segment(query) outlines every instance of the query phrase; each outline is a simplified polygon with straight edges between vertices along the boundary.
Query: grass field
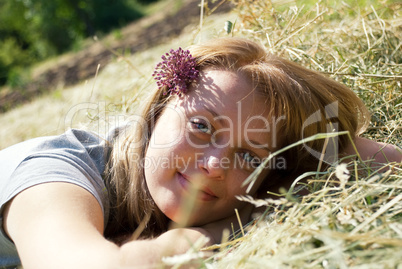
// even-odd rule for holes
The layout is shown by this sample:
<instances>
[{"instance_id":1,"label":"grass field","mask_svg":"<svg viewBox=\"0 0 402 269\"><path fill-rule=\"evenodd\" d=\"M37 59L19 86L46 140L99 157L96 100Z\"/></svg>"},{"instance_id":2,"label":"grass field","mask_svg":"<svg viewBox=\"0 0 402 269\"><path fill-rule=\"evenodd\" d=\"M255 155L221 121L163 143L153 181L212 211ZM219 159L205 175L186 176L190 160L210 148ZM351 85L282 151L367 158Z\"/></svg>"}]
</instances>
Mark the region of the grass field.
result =
<instances>
[{"instance_id":1,"label":"grass field","mask_svg":"<svg viewBox=\"0 0 402 269\"><path fill-rule=\"evenodd\" d=\"M61 85L53 92L1 115L0 149L31 137L61 133L69 127L85 127L103 133L113 122L122 120L127 113L132 113L149 87L155 87L151 78L152 69L162 53L173 47L184 46L213 37L230 35L250 38L266 46L267 50L325 74L347 85L363 99L372 114L371 123L364 136L373 139L402 146L402 4L395 1L258 1L238 0L235 11L223 16L205 15L201 29L195 26L186 29L183 35L167 44L158 46L144 52L116 59L92 79L67 89ZM303 197L295 197L286 193L276 200L249 201L267 208L266 214L258 218L255 224L248 227L244 236L214 247L218 250L210 258L201 260L201 267L212 268L402 268L402 166L396 164L386 173L370 170L363 162L355 161L344 167L331 167L323 174L317 174L308 176L311 193ZM164 261L178 268L183 264L200 260L196 251ZM351 176L339 185L338 169L348 169ZM225 21L229 21L235 26L229 34L225 29ZM134 68L126 62L136 63Z\"/></svg>"}]
</instances>

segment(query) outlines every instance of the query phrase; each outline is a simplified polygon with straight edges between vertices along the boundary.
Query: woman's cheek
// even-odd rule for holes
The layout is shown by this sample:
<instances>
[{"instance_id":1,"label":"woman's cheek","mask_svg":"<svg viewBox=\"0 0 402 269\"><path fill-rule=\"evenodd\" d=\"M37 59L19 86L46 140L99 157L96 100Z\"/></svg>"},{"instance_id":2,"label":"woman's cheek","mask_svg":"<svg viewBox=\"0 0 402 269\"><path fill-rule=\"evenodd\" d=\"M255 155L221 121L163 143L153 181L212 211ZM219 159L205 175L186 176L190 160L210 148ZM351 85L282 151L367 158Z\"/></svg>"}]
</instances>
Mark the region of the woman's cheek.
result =
<instances>
[{"instance_id":1,"label":"woman's cheek","mask_svg":"<svg viewBox=\"0 0 402 269\"><path fill-rule=\"evenodd\" d=\"M180 142L184 134L184 129L181 123L174 120L175 119L169 120L168 114L163 114L156 124L151 137L150 145L159 148L166 148L173 147ZM173 117L175 116L173 113Z\"/></svg>"}]
</instances>

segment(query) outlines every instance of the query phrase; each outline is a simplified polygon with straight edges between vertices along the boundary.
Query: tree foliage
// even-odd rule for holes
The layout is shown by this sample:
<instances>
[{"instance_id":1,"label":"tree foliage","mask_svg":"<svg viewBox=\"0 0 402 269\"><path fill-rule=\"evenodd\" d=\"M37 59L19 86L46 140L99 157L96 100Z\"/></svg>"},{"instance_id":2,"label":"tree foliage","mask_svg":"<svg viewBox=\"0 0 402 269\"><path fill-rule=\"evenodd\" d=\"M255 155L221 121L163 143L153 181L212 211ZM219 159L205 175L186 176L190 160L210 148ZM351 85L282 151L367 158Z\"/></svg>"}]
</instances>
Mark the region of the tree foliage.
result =
<instances>
[{"instance_id":1,"label":"tree foliage","mask_svg":"<svg viewBox=\"0 0 402 269\"><path fill-rule=\"evenodd\" d=\"M70 49L81 40L87 37L108 32L114 28L120 27L142 16L136 1L131 0L54 0L50 1L42 0L1 0L0 5L0 85L5 83L14 84L10 79L10 74L14 74L33 63L63 52Z\"/></svg>"}]
</instances>

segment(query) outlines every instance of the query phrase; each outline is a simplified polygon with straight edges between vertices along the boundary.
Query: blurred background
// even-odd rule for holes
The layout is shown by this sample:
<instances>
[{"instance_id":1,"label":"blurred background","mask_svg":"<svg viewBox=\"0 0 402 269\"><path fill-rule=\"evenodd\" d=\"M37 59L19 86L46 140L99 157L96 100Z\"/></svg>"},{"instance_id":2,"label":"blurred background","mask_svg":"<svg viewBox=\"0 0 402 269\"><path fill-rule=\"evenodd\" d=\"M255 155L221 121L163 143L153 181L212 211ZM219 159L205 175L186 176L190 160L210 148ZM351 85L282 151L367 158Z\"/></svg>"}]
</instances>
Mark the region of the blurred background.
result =
<instances>
[{"instance_id":1,"label":"blurred background","mask_svg":"<svg viewBox=\"0 0 402 269\"><path fill-rule=\"evenodd\" d=\"M0 5L0 85L18 86L22 83L20 80L26 67L43 60L70 50L79 50L86 38L98 35L102 36L114 29L120 28L146 15L149 4L158 0L56 0L52 1L36 0L1 0Z\"/></svg>"}]
</instances>

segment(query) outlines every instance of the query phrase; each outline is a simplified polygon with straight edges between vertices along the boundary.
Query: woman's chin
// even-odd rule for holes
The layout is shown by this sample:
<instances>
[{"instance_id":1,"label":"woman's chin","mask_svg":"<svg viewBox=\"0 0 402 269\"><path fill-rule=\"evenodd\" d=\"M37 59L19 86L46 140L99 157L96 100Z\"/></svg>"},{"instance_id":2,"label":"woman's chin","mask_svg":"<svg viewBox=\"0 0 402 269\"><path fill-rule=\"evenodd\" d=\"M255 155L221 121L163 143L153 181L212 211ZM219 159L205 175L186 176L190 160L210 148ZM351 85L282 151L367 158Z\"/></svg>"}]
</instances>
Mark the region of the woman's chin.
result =
<instances>
[{"instance_id":1,"label":"woman's chin","mask_svg":"<svg viewBox=\"0 0 402 269\"><path fill-rule=\"evenodd\" d=\"M205 217L200 216L200 215L195 213L189 216L188 214L177 212L175 215L170 218L169 219L178 227L191 227L200 226L204 225L210 221L206 220Z\"/></svg>"}]
</instances>

